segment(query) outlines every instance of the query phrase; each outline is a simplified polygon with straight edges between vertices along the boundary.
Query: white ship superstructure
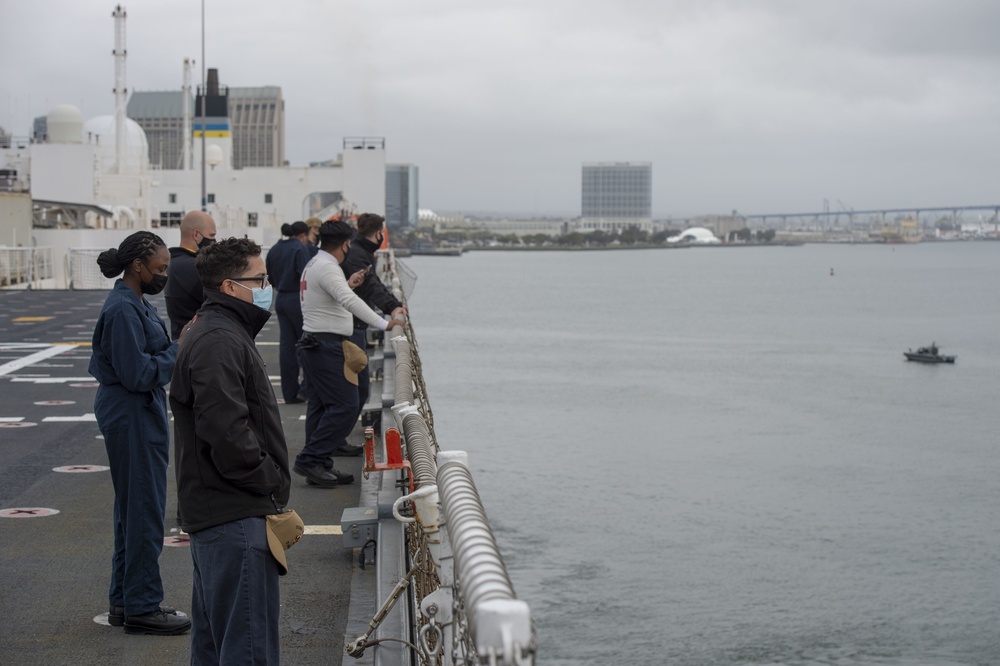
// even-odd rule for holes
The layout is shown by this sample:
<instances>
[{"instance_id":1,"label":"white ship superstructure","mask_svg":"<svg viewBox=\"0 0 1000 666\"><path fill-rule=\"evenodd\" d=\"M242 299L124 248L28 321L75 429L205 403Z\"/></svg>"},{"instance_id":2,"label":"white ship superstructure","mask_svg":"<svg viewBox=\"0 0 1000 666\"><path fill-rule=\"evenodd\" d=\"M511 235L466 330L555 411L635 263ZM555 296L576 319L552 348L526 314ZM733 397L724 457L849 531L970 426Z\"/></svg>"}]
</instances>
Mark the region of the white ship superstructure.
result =
<instances>
[{"instance_id":1,"label":"white ship superstructure","mask_svg":"<svg viewBox=\"0 0 1000 666\"><path fill-rule=\"evenodd\" d=\"M71 248L110 248L137 229L154 229L171 246L179 241L178 223L187 211L204 209L216 219L220 237L247 236L266 246L280 238L280 224L316 215L325 216L341 211L385 213L385 141L377 137L344 138L338 158L312 167L258 167L234 169L227 92L212 69L206 85L199 88L190 130L190 153L178 169L153 169L149 165L147 137L139 125L126 117L125 12L120 5L115 9L115 113L84 120L77 107L58 105L47 114L47 136L29 139L11 138L0 143L0 244L9 246L0 252L0 286L74 287L89 286L73 280ZM45 271L29 264L26 275L3 278L4 266L26 263L21 255L33 248L50 248ZM185 62L184 84L188 85L190 63ZM30 257L27 264L38 263L38 257ZM203 189L202 152L205 163Z\"/></svg>"}]
</instances>

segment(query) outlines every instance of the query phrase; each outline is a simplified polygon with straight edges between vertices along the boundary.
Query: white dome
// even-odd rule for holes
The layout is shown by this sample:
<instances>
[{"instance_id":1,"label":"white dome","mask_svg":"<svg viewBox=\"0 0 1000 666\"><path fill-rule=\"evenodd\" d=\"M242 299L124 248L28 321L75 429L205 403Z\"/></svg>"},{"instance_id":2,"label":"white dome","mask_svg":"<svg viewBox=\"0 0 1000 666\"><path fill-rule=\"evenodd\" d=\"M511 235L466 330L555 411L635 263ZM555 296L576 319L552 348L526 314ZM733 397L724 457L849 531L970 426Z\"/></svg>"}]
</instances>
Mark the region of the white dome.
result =
<instances>
[{"instance_id":1,"label":"white dome","mask_svg":"<svg viewBox=\"0 0 1000 666\"><path fill-rule=\"evenodd\" d=\"M205 161L207 165L214 169L214 168L222 163L224 159L224 152L222 147L217 144L212 143L207 145L205 149Z\"/></svg>"},{"instance_id":2,"label":"white dome","mask_svg":"<svg viewBox=\"0 0 1000 666\"><path fill-rule=\"evenodd\" d=\"M83 129L88 141L99 146L100 163L102 173L113 173L116 165L116 118L113 114L89 119L84 124ZM126 117L124 161L124 173L131 174L143 173L148 170L149 163L147 138L142 128L133 120Z\"/></svg>"},{"instance_id":3,"label":"white dome","mask_svg":"<svg viewBox=\"0 0 1000 666\"><path fill-rule=\"evenodd\" d=\"M81 143L83 139L83 118L79 109L73 105L63 104L52 108L47 117L47 131L49 143Z\"/></svg>"},{"instance_id":4,"label":"white dome","mask_svg":"<svg viewBox=\"0 0 1000 666\"><path fill-rule=\"evenodd\" d=\"M717 244L721 242L710 230L702 227L693 227L686 230L679 235L668 238L667 242L673 243L686 242L693 244Z\"/></svg>"}]
</instances>

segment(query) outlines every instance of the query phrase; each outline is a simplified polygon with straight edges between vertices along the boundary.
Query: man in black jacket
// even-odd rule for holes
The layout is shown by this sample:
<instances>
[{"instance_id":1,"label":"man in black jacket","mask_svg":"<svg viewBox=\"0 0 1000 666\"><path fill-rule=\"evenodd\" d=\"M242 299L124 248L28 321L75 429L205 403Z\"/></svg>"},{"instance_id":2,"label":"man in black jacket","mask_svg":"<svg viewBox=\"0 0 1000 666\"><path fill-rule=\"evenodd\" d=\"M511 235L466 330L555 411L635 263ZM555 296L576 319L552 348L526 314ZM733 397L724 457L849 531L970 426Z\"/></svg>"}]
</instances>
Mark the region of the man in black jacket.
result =
<instances>
[{"instance_id":1,"label":"man in black jacket","mask_svg":"<svg viewBox=\"0 0 1000 666\"><path fill-rule=\"evenodd\" d=\"M253 340L268 319L271 291L259 245L247 239L231 238L200 250L196 264L206 295L206 302L184 334L171 382L170 402L175 421L175 465L182 527L189 533L194 566L192 608L191 663L279 663L279 564L269 551L265 516L280 512L289 499L290 481L287 449L276 400L263 362Z\"/></svg>"},{"instance_id":2,"label":"man in black jacket","mask_svg":"<svg viewBox=\"0 0 1000 666\"><path fill-rule=\"evenodd\" d=\"M390 314L392 319L402 319L407 310L376 275L376 254L383 242L384 217L373 213L363 213L357 219L357 239L352 244L341 267L348 278L359 270L367 270L363 283L355 289L355 293L371 308L380 310L383 314ZM361 414L370 394L370 379L367 365L364 370L358 373L359 410L355 419ZM363 350L367 348L367 324L354 316L354 330L351 341ZM364 447L351 445L345 440L337 444L336 450L339 455L360 455Z\"/></svg>"},{"instance_id":3,"label":"man in black jacket","mask_svg":"<svg viewBox=\"0 0 1000 666\"><path fill-rule=\"evenodd\" d=\"M165 303L171 330L171 339L177 340L181 330L193 317L201 306L204 299L203 288L195 266L195 258L199 250L215 242L217 230L214 220L206 213L192 210L183 217L180 228L180 247L169 248L170 264L168 268L168 281L164 290Z\"/></svg>"}]
</instances>

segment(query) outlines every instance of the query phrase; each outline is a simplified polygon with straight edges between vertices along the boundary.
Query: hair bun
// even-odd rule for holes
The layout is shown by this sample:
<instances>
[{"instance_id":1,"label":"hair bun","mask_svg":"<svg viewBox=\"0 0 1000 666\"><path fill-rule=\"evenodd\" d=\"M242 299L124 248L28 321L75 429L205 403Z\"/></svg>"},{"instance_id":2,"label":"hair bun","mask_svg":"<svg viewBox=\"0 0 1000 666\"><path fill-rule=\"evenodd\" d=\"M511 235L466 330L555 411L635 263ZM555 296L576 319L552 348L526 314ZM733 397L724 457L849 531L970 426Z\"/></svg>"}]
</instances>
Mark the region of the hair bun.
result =
<instances>
[{"instance_id":1,"label":"hair bun","mask_svg":"<svg viewBox=\"0 0 1000 666\"><path fill-rule=\"evenodd\" d=\"M118 250L115 247L101 252L97 259L97 263L103 275L108 278L112 278L117 276L123 272L124 268L119 262Z\"/></svg>"}]
</instances>

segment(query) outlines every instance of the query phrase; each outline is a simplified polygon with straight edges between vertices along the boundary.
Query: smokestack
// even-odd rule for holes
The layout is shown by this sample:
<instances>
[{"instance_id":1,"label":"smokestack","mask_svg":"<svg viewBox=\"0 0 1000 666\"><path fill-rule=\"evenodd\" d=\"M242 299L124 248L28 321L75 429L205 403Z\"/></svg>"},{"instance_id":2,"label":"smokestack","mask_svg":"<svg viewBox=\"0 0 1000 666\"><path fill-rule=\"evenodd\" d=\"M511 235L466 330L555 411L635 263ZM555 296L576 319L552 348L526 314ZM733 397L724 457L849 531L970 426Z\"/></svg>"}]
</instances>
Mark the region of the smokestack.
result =
<instances>
[{"instance_id":1,"label":"smokestack","mask_svg":"<svg viewBox=\"0 0 1000 666\"><path fill-rule=\"evenodd\" d=\"M208 77L206 85L207 91L207 95L211 97L219 95L219 88L218 71L215 67L208 69Z\"/></svg>"}]
</instances>

